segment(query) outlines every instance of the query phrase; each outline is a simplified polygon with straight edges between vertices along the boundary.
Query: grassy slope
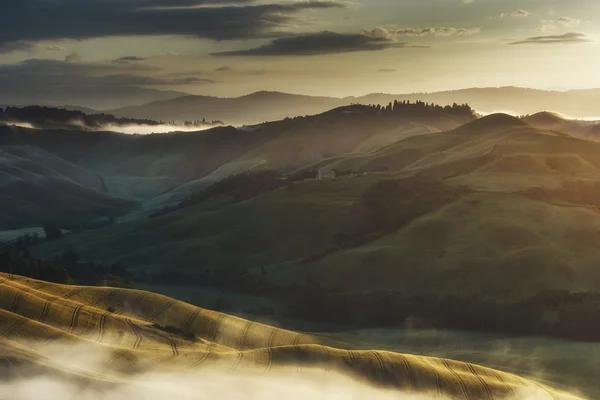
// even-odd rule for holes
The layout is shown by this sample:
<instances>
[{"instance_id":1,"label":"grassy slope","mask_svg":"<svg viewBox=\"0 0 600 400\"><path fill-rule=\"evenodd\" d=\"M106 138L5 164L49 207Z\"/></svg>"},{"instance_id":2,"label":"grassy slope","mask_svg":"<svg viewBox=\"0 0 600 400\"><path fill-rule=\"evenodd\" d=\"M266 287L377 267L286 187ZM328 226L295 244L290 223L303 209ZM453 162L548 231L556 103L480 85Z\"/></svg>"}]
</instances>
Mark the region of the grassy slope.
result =
<instances>
[{"instance_id":1,"label":"grassy slope","mask_svg":"<svg viewBox=\"0 0 600 400\"><path fill-rule=\"evenodd\" d=\"M429 111L423 115L397 116L381 116L373 109L361 114L341 114L346 109L364 109L358 105L304 118L283 120L242 129L220 127L203 131L148 135L128 135L105 132L86 132L53 130L39 131L22 128L0 127L0 144L34 146L102 175L110 195L131 200L149 200L148 207L155 207L181 198L218 177L261 165L283 171L291 171L330 157L341 156L353 152L368 152L397 141L408 136L457 127L471 117L467 116L460 117L442 112Z\"/></svg>"},{"instance_id":2,"label":"grassy slope","mask_svg":"<svg viewBox=\"0 0 600 400\"><path fill-rule=\"evenodd\" d=\"M132 203L112 198L105 193L106 189L102 178L93 172L57 157L38 148L30 146L0 146L0 228L18 228L43 224L49 220L62 221L66 224L77 224L81 222L88 222L96 218L126 214L134 207Z\"/></svg>"},{"instance_id":3,"label":"grassy slope","mask_svg":"<svg viewBox=\"0 0 600 400\"><path fill-rule=\"evenodd\" d=\"M56 285L0 273L0 357L11 365L22 362L35 364L70 375L98 381L127 383L128 377L122 373L134 374L159 365L165 371L197 373L208 366L226 371L269 372L285 365L323 366L354 374L373 382L420 393L436 392L453 398L478 399L503 399L515 393L534 391L539 395L551 395L556 399L576 398L515 375L478 366L443 359L415 356L382 351L343 350L342 343L272 327L199 308L154 293L110 288L92 288ZM60 343L84 349L95 359L92 366L51 351L52 346ZM152 324L172 327L171 332Z\"/></svg>"},{"instance_id":4,"label":"grassy slope","mask_svg":"<svg viewBox=\"0 0 600 400\"><path fill-rule=\"evenodd\" d=\"M600 181L600 145L549 131L539 131L509 116L492 116L453 131L407 138L373 153L338 161L339 168L359 171L382 167L389 168L389 172L358 178L343 178L329 182L307 181L237 204L225 202L200 205L158 219L132 222L87 233L39 248L40 253L48 255L69 247L92 259L120 259L132 266L199 271L234 265L259 273L258 267L266 264L270 281L282 283L302 281L304 277L313 276L323 282L340 284L349 290L401 289L419 292L480 293L501 297L531 294L543 289L600 289L600 275L593 266L598 254L600 215L591 207L542 202L515 192L534 186L553 188L572 180ZM468 185L477 192L413 221L395 232L363 246L338 252L310 264L298 263L301 259L321 253L331 247L336 233L366 189L381 179L412 175L417 173L441 178L451 185Z\"/></svg>"}]
</instances>

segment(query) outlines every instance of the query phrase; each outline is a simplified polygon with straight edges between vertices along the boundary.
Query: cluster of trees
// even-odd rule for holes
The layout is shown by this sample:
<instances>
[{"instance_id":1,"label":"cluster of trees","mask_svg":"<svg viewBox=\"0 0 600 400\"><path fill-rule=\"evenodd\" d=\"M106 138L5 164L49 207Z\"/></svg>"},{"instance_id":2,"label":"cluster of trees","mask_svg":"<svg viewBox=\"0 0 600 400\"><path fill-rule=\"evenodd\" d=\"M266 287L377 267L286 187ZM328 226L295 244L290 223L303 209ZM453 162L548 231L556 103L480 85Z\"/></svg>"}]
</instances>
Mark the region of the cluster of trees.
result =
<instances>
[{"instance_id":1,"label":"cluster of trees","mask_svg":"<svg viewBox=\"0 0 600 400\"><path fill-rule=\"evenodd\" d=\"M205 119L178 123L174 121L168 122L145 119L119 118L109 114L95 114L89 115L81 111L39 106L29 106L25 107L12 107L0 108L0 120L8 123L13 122L17 122L28 123L38 128L69 127L93 129L101 129L108 125L116 125L120 126L135 125L144 125L155 126L168 124L176 126L196 127L223 125L222 121L215 121L209 122Z\"/></svg>"},{"instance_id":2,"label":"cluster of trees","mask_svg":"<svg viewBox=\"0 0 600 400\"><path fill-rule=\"evenodd\" d=\"M445 184L437 179L417 175L412 177L397 180L389 179L379 181L364 193L360 202L354 208L336 236L336 244L342 247L352 247L368 242L400 228L416 218L426 214L439 207L454 201L470 192L469 188L465 186L454 187Z\"/></svg>"},{"instance_id":3,"label":"cluster of trees","mask_svg":"<svg viewBox=\"0 0 600 400\"><path fill-rule=\"evenodd\" d=\"M51 260L42 260L32 255L29 251L21 249L13 245L9 245L0 250L0 272L8 273L46 281L64 284L97 285L106 285L120 287L133 287L131 275L123 263L115 263L111 265L98 264L81 260L78 254L72 251L67 251Z\"/></svg>"},{"instance_id":4,"label":"cluster of trees","mask_svg":"<svg viewBox=\"0 0 600 400\"><path fill-rule=\"evenodd\" d=\"M215 196L229 196L233 202L240 202L270 191L272 191L284 186L293 187L293 182L305 177L301 174L287 177L283 177L278 171L270 169L257 169L230 176L213 184L201 192L186 197L176 205L164 207L151 215L150 218L161 216L181 209L201 203Z\"/></svg>"},{"instance_id":5,"label":"cluster of trees","mask_svg":"<svg viewBox=\"0 0 600 400\"><path fill-rule=\"evenodd\" d=\"M364 328L382 327L414 329L446 329L526 335L543 335L583 341L600 341L600 292L545 291L531 297L508 302L474 296L434 294L410 295L392 291L380 291L360 293L349 293L340 288L323 286L315 277L309 277L303 282L282 286L270 283L262 278L266 271L260 275L250 274L244 269L232 266L194 274L166 270L155 275L146 275L144 281L185 285L201 285L270 297L281 304L286 316L308 321ZM219 310L226 311L226 304L215 304Z\"/></svg>"},{"instance_id":6,"label":"cluster of trees","mask_svg":"<svg viewBox=\"0 0 600 400\"><path fill-rule=\"evenodd\" d=\"M202 120L186 121L180 123L176 121L170 121L165 124L172 125L176 126L178 125L188 127L216 126L223 125L224 125L224 121L217 120L207 121L204 117ZM161 121L158 123L162 124L166 123Z\"/></svg>"},{"instance_id":7,"label":"cluster of trees","mask_svg":"<svg viewBox=\"0 0 600 400\"><path fill-rule=\"evenodd\" d=\"M40 260L32 256L28 251L19 249L15 246L6 246L0 253L0 272L9 273L62 284L71 284L75 282L71 278L64 265L53 261Z\"/></svg>"},{"instance_id":8,"label":"cluster of trees","mask_svg":"<svg viewBox=\"0 0 600 400\"><path fill-rule=\"evenodd\" d=\"M471 296L437 295L409 296L395 292L345 293L320 286L316 280L311 280L304 285L286 288L286 295L282 297L292 316L319 322L334 323L364 327L398 327L420 329L449 329L470 331L497 332L524 335L543 335L583 341L600 341L600 292L581 292L553 291L543 292L533 297L513 302L503 302Z\"/></svg>"},{"instance_id":9,"label":"cluster of trees","mask_svg":"<svg viewBox=\"0 0 600 400\"><path fill-rule=\"evenodd\" d=\"M468 104L456 104L443 106L432 103L430 103L419 101L412 103L408 100L400 101L397 100L386 105L370 105L370 107L383 113L392 114L399 114L411 112L412 113L422 111L434 111L460 115L473 115L474 111Z\"/></svg>"}]
</instances>

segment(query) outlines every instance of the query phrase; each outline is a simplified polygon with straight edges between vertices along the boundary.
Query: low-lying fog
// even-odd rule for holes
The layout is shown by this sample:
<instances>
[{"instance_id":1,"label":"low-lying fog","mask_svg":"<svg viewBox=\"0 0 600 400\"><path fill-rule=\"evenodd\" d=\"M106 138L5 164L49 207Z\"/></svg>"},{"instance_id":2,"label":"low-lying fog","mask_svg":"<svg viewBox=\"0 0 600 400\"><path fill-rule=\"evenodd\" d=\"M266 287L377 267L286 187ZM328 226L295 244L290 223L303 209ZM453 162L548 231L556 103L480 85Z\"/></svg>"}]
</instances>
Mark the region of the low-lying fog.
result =
<instances>
[{"instance_id":1,"label":"low-lying fog","mask_svg":"<svg viewBox=\"0 0 600 400\"><path fill-rule=\"evenodd\" d=\"M175 125L167 124L153 125L133 124L129 125L107 124L95 129L78 124L73 124L73 127L84 130L95 131L108 131L129 134L139 134L141 135L157 133L184 132L192 132L210 129L215 127L217 125ZM32 129L41 129L27 122L7 122L6 125Z\"/></svg>"},{"instance_id":2,"label":"low-lying fog","mask_svg":"<svg viewBox=\"0 0 600 400\"><path fill-rule=\"evenodd\" d=\"M433 399L450 400L435 393L413 393L377 388L349 377L329 371L293 368L273 370L266 373L261 369L254 372L229 372L227 366L206 367L199 371L191 372L164 369L157 363L157 369L138 374L116 375L113 370L108 371L105 366L111 354L95 346L83 347L70 344L38 345L31 343L29 347L33 347L60 370L79 371L97 376L106 373L111 376L108 381L98 380L101 384L84 384L65 375L42 373L29 367L13 367L18 369L13 375L0 370L0 399L5 400L198 400L224 399L229 400L364 400L429 400ZM501 400L548 400L557 398L541 390L518 393L514 398Z\"/></svg>"}]
</instances>

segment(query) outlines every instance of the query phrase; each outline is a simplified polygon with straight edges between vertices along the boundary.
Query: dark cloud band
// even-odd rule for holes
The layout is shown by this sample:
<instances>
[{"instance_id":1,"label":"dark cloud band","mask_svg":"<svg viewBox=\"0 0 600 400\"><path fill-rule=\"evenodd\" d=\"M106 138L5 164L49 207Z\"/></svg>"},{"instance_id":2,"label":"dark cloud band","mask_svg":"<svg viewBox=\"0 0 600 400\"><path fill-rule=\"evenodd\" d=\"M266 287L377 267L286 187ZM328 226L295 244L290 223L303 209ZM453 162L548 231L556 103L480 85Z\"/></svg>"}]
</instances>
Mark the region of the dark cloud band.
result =
<instances>
[{"instance_id":1,"label":"dark cloud band","mask_svg":"<svg viewBox=\"0 0 600 400\"><path fill-rule=\"evenodd\" d=\"M571 44L591 42L593 41L590 37L583 33L572 32L561 35L557 35L539 36L527 38L522 40L509 43L511 45L534 44Z\"/></svg>"},{"instance_id":2,"label":"dark cloud band","mask_svg":"<svg viewBox=\"0 0 600 400\"><path fill-rule=\"evenodd\" d=\"M385 49L406 47L405 43L397 42L390 37L372 35L367 33L357 34L343 34L325 31L324 32L287 37L276 39L265 45L255 48L243 50L229 51L213 53L213 55L220 56L274 56L297 55L316 55L365 51L385 50Z\"/></svg>"},{"instance_id":3,"label":"dark cloud band","mask_svg":"<svg viewBox=\"0 0 600 400\"><path fill-rule=\"evenodd\" d=\"M324 9L345 7L342 3L327 0L287 3L260 4L253 0L229 1L203 0L20 0L14 1L0 13L0 51L18 43L34 42L39 40L80 39L129 35L176 35L189 36L219 40L276 37L290 24L296 22L298 12L308 9Z\"/></svg>"}]
</instances>

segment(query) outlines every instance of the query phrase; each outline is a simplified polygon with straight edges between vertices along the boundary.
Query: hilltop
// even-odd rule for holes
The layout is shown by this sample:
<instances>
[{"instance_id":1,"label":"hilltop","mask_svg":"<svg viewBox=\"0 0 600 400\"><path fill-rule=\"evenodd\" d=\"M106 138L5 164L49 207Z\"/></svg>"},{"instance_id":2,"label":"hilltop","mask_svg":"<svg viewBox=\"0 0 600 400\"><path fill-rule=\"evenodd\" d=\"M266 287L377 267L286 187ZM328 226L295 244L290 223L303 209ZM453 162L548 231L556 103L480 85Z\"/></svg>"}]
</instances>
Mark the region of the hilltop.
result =
<instances>
[{"instance_id":1,"label":"hilltop","mask_svg":"<svg viewBox=\"0 0 600 400\"><path fill-rule=\"evenodd\" d=\"M547 129L562 132L574 136L594 140L600 139L600 135L598 133L600 125L600 121L588 121L584 120L570 119L556 113L546 111L522 117L521 119L531 125L543 129Z\"/></svg>"},{"instance_id":2,"label":"hilltop","mask_svg":"<svg viewBox=\"0 0 600 400\"><path fill-rule=\"evenodd\" d=\"M600 89L581 90L561 92L512 87L499 87L495 88L471 88L444 92L422 93L386 94L380 93L341 98L299 95L264 91L234 98L222 98L207 96L187 95L172 99L166 99L128 107L113 108L107 112L122 117L145 119L155 119L180 121L197 119L199 115L206 115L232 125L254 124L290 117L318 114L337 107L346 106L354 103L367 104L387 104L394 101L420 101L444 105L467 103L479 112L487 114L503 110L518 115L534 114L542 110L550 110L575 117L588 118L597 114L596 104L600 101Z\"/></svg>"}]
</instances>

